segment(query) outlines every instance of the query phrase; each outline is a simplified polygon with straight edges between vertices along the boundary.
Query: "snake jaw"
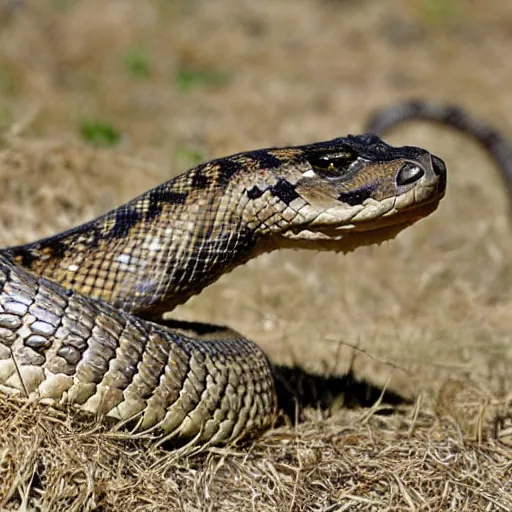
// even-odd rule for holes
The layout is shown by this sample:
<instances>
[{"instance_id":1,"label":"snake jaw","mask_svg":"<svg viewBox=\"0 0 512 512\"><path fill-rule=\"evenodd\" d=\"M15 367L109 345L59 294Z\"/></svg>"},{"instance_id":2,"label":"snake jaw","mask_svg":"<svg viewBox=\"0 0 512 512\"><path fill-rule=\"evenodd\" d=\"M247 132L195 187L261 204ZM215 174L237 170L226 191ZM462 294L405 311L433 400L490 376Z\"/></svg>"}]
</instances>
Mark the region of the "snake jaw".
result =
<instances>
[{"instance_id":1,"label":"snake jaw","mask_svg":"<svg viewBox=\"0 0 512 512\"><path fill-rule=\"evenodd\" d=\"M305 248L322 249L321 243L326 242L325 250L333 250L332 243L339 243L339 247L334 246L334 250L352 250L358 245L367 245L384 241L394 237L397 233L433 212L437 207L444 194L444 178L431 171L420 176L416 183L398 186L396 195L377 199L379 191L375 186L376 197L369 197L360 203L352 205L338 201L332 201L328 209L323 203L320 208L312 204L307 204L299 211L300 215L290 229L281 232L287 246Z\"/></svg>"},{"instance_id":2,"label":"snake jaw","mask_svg":"<svg viewBox=\"0 0 512 512\"><path fill-rule=\"evenodd\" d=\"M419 148L393 148L381 142L373 141L382 151L374 150L377 156L369 154L357 157L355 151L318 153L299 166L300 177L288 175L288 201L280 201L272 193L272 186L267 188L260 183L257 187L265 191L253 204L249 227L259 233L262 243L257 247L260 253L285 247L289 248L341 252L350 252L361 246L376 244L392 239L401 231L434 211L445 193L446 179L446 169L442 160ZM336 165L328 163L330 154L334 154L333 160Z\"/></svg>"},{"instance_id":3,"label":"snake jaw","mask_svg":"<svg viewBox=\"0 0 512 512\"><path fill-rule=\"evenodd\" d=\"M349 252L360 246L379 244L393 238L404 229L425 217L437 209L439 202L435 201L430 203L403 211L400 216L389 217L383 216L376 221L370 221L344 224L336 227L306 225L295 230L284 231L282 235L285 240L284 245L291 248L301 248L319 250L333 250L337 252Z\"/></svg>"}]
</instances>

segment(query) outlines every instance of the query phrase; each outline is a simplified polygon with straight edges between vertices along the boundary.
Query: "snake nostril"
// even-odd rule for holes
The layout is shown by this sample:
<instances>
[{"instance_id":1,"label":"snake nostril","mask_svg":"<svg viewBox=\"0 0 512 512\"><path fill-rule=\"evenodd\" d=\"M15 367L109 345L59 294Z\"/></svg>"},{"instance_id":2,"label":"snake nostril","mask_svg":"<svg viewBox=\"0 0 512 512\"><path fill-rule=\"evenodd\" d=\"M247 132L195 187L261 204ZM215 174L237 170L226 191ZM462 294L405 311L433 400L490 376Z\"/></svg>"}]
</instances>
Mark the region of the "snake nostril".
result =
<instances>
[{"instance_id":1,"label":"snake nostril","mask_svg":"<svg viewBox=\"0 0 512 512\"><path fill-rule=\"evenodd\" d=\"M437 157L433 155L431 157L432 162L432 166L434 173L438 176L440 176L446 173L446 167L444 161Z\"/></svg>"},{"instance_id":2,"label":"snake nostril","mask_svg":"<svg viewBox=\"0 0 512 512\"><path fill-rule=\"evenodd\" d=\"M402 186L411 184L419 180L425 173L422 167L419 166L419 165L407 162L402 165L396 176L396 182L397 186Z\"/></svg>"}]
</instances>

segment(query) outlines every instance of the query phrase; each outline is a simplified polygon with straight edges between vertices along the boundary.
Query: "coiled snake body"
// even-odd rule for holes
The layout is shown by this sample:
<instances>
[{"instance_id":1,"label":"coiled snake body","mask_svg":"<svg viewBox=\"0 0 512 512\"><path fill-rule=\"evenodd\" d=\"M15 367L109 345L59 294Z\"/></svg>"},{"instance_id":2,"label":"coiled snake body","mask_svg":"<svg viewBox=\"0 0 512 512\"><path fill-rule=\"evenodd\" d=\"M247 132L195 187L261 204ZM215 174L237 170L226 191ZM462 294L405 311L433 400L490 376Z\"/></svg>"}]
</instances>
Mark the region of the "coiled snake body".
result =
<instances>
[{"instance_id":1,"label":"coiled snake body","mask_svg":"<svg viewBox=\"0 0 512 512\"><path fill-rule=\"evenodd\" d=\"M422 149L411 147L395 148L368 134L308 145L243 153L200 165L99 218L64 233L23 246L7 248L0 252L0 391L22 395L59 406L71 406L114 422L129 423L135 430L211 444L226 443L258 432L272 425L276 414L275 368L256 345L230 329L172 328L160 316L233 268L262 253L284 247L343 251L392 238L402 229L435 210L445 191L446 171L443 161Z\"/></svg>"}]
</instances>

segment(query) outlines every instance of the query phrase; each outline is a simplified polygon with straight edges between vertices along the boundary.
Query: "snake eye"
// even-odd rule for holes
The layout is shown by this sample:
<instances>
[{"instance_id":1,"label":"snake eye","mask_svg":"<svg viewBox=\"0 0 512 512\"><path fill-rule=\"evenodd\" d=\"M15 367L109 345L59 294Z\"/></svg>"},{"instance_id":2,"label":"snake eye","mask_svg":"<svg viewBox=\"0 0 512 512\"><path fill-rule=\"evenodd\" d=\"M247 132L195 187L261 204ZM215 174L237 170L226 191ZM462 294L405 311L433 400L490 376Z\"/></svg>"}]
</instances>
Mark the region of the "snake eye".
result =
<instances>
[{"instance_id":1,"label":"snake eye","mask_svg":"<svg viewBox=\"0 0 512 512\"><path fill-rule=\"evenodd\" d=\"M344 177L349 169L350 165L356 160L357 156L351 152L348 151L344 152L310 157L309 161L314 171L318 174L329 179L338 179Z\"/></svg>"}]
</instances>

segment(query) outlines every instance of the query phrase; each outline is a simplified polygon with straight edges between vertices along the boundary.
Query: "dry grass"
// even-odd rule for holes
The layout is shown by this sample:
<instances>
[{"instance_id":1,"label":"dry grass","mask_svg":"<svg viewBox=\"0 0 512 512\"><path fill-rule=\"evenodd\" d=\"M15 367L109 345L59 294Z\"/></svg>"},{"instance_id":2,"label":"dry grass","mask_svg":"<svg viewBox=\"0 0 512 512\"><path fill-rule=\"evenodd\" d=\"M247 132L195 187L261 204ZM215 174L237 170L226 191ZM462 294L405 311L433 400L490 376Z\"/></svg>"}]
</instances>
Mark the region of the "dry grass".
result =
<instances>
[{"instance_id":1,"label":"dry grass","mask_svg":"<svg viewBox=\"0 0 512 512\"><path fill-rule=\"evenodd\" d=\"M91 422L72 425L63 414L58 417L37 406L7 401L0 404L3 432L2 497L6 499L15 494L23 506L28 503L37 509L58 510L247 510L509 510L512 505L512 458L504 439L482 439L479 443L467 441L455 422L423 411L419 405L410 409L400 409L388 416L377 415L378 408L367 411L342 411L333 419L301 424L293 431L288 428L276 429L254 443L235 448L215 449L190 457L153 448L150 442L112 436L103 432Z\"/></svg>"},{"instance_id":2,"label":"dry grass","mask_svg":"<svg viewBox=\"0 0 512 512\"><path fill-rule=\"evenodd\" d=\"M512 235L506 214L506 199L490 162L470 141L436 127L409 126L389 137L395 144L416 143L445 158L450 171L448 195L437 212L387 245L362 249L348 256L285 252L267 255L230 274L174 314L181 318L229 324L260 343L274 360L325 373L345 374L351 365L356 377L415 399L415 404L381 412L379 403L373 409L337 410L329 417L310 409L303 424L272 430L252 444L201 453L191 457L152 448L150 441L110 436L93 424L69 420L37 405L2 399L0 403L0 508L8 510L370 510L512 510ZM284 1L197 0L185 2L118 0L0 1L0 130L5 134L0 159L0 244L14 244L65 229L121 202L191 165L196 158L208 158L255 147L312 141L358 131L372 108L415 95L459 102L512 133L511 60L512 6L498 0L479 2L420 0L359 1L312 0ZM106 120L123 136L117 149L89 149L79 137L86 120Z\"/></svg>"}]
</instances>

